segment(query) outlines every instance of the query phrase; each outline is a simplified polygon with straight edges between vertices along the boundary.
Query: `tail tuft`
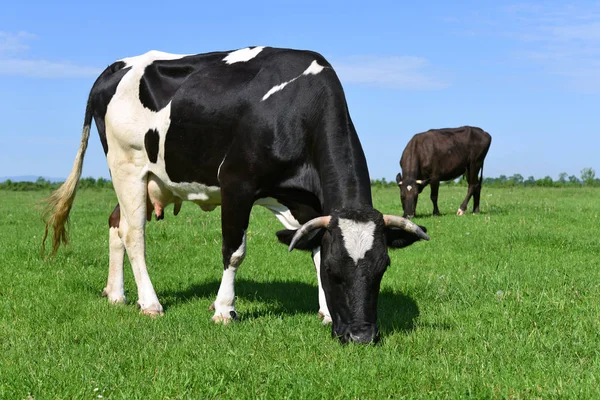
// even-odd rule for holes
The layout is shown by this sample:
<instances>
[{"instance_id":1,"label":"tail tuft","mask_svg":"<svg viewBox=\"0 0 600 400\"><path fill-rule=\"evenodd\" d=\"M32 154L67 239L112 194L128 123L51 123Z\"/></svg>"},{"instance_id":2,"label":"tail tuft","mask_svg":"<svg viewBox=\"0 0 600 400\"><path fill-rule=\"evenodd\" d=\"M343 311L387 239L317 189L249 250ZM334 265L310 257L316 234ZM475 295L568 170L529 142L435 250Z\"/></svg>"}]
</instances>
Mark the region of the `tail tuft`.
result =
<instances>
[{"instance_id":1,"label":"tail tuft","mask_svg":"<svg viewBox=\"0 0 600 400\"><path fill-rule=\"evenodd\" d=\"M45 224L45 231L42 243L41 254L44 258L46 248L45 245L50 232L52 232L52 249L50 255L54 256L61 244L68 245L68 236L69 214L71 210L76 193L77 185L81 176L84 158L88 143L90 132L92 113L91 101L88 99L83 129L80 146L70 174L65 182L41 203L45 205L42 214L42 218Z\"/></svg>"}]
</instances>

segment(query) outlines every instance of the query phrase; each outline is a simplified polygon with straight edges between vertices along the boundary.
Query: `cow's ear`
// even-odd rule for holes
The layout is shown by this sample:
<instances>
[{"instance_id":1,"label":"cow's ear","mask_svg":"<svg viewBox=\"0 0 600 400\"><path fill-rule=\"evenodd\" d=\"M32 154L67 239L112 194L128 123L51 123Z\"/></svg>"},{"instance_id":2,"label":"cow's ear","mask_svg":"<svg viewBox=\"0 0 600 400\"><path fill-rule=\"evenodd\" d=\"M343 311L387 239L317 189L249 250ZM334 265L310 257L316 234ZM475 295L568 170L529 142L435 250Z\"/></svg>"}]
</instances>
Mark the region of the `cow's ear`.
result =
<instances>
[{"instance_id":1,"label":"cow's ear","mask_svg":"<svg viewBox=\"0 0 600 400\"><path fill-rule=\"evenodd\" d=\"M400 185L402 181L402 177L401 173L398 173L396 177L396 182L399 186Z\"/></svg>"},{"instance_id":2,"label":"cow's ear","mask_svg":"<svg viewBox=\"0 0 600 400\"><path fill-rule=\"evenodd\" d=\"M411 245L417 241L421 240L419 237L412 233L395 227L389 227L385 227L386 242L388 247L393 248L401 248L406 247ZM424 232L428 232L427 231L426 227L419 225L419 226Z\"/></svg>"},{"instance_id":3,"label":"cow's ear","mask_svg":"<svg viewBox=\"0 0 600 400\"><path fill-rule=\"evenodd\" d=\"M311 251L315 248L321 246L321 242L325 229L316 229L304 235L296 244L293 248L300 250ZM276 232L276 235L279 241L280 242L289 246L297 230L281 230Z\"/></svg>"}]
</instances>

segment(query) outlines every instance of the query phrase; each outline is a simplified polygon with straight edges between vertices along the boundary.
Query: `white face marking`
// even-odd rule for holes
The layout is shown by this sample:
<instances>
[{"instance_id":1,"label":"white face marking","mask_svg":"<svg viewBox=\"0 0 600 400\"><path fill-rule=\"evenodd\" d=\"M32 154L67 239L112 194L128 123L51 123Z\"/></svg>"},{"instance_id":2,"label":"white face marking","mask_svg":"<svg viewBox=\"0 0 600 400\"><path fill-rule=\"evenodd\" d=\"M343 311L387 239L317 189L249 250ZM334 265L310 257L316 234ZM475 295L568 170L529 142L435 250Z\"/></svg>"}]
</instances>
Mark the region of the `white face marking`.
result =
<instances>
[{"instance_id":1,"label":"white face marking","mask_svg":"<svg viewBox=\"0 0 600 400\"><path fill-rule=\"evenodd\" d=\"M246 62L256 57L266 46L259 46L252 48L245 48L234 51L228 54L223 60L225 62L229 65L239 62Z\"/></svg>"},{"instance_id":2,"label":"white face marking","mask_svg":"<svg viewBox=\"0 0 600 400\"><path fill-rule=\"evenodd\" d=\"M273 94L280 91L284 88L289 84L293 82L302 76L315 75L321 72L325 67L318 64L315 59L304 72L300 75L288 81L282 83L273 87L263 96L261 101L265 101L267 99Z\"/></svg>"},{"instance_id":3,"label":"white face marking","mask_svg":"<svg viewBox=\"0 0 600 400\"><path fill-rule=\"evenodd\" d=\"M260 205L268 209L275 214L279 221L288 229L299 229L301 225L294 217L289 209L285 206L281 204L275 199L270 197L268 198L262 198L255 201L254 205Z\"/></svg>"},{"instance_id":4,"label":"white face marking","mask_svg":"<svg viewBox=\"0 0 600 400\"><path fill-rule=\"evenodd\" d=\"M412 186L410 185L408 185L407 188L408 191L411 191L412 190Z\"/></svg>"},{"instance_id":5,"label":"white face marking","mask_svg":"<svg viewBox=\"0 0 600 400\"><path fill-rule=\"evenodd\" d=\"M339 226L341 230L345 247L349 255L356 263L363 258L367 251L371 249L373 244L374 238L375 223L373 221L363 222L358 222L353 220L340 218L339 221Z\"/></svg>"}]
</instances>

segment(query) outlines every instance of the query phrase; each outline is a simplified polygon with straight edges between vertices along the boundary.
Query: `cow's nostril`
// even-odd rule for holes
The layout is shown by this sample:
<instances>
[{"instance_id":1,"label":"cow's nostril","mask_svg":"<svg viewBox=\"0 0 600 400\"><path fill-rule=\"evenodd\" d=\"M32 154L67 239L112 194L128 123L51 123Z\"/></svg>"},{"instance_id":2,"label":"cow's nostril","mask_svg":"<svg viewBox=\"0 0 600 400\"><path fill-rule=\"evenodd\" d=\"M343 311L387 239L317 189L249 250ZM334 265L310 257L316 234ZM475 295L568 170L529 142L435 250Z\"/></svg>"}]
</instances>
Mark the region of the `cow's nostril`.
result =
<instances>
[{"instance_id":1,"label":"cow's nostril","mask_svg":"<svg viewBox=\"0 0 600 400\"><path fill-rule=\"evenodd\" d=\"M350 338L353 342L363 344L367 344L373 342L375 338L373 334L369 333L360 333L356 335L351 333Z\"/></svg>"}]
</instances>

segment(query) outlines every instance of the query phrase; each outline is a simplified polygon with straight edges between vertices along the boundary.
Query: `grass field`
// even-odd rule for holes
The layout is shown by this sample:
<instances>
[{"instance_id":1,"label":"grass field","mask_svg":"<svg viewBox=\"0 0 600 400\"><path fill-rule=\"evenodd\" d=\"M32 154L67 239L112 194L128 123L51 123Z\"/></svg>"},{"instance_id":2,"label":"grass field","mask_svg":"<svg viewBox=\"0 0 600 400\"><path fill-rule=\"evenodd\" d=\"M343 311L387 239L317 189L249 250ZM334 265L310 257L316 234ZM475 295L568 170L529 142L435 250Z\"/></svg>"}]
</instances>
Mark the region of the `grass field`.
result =
<instances>
[{"instance_id":1,"label":"grass field","mask_svg":"<svg viewBox=\"0 0 600 400\"><path fill-rule=\"evenodd\" d=\"M220 210L208 214L187 203L176 218L168 208L165 221L149 223L147 231L149 271L166 315L156 320L139 315L134 305L138 295L128 262L124 274L129 305L113 306L100 296L106 280L108 265L108 217L117 200L110 190L80 190L71 217L71 245L62 249L52 262L42 262L39 249L44 228L34 204L48 193L0 191L3 212L0 218L0 399L102 398L149 399L343 398L360 399L405 398L600 398L600 189L483 189L481 215L454 216L467 189L459 187L441 187L440 198L441 217L432 217L428 188L421 197L415 221L427 227L432 240L390 252L392 265L383 278L378 317L383 339L378 346L341 345L330 337L330 328L321 326L316 314L318 307L315 271L308 254L278 245L274 233L282 226L266 209L254 208L248 233L248 252L237 279L239 323L226 326L213 325L208 307L215 297L222 271L220 251ZM382 212L401 214L397 189L374 189L375 206Z\"/></svg>"}]
</instances>

